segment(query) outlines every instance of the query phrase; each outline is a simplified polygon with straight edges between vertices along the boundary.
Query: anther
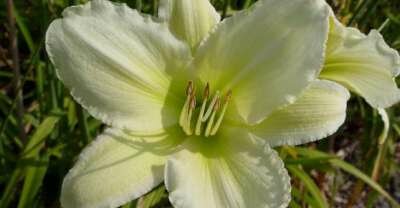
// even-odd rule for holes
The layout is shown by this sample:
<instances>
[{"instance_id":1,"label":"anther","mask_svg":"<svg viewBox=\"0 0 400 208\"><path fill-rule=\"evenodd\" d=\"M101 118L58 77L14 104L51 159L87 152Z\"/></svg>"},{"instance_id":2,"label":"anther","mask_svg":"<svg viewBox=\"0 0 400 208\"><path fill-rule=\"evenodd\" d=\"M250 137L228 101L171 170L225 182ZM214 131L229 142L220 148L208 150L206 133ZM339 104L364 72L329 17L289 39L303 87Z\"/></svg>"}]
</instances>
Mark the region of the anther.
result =
<instances>
[{"instance_id":1,"label":"anther","mask_svg":"<svg viewBox=\"0 0 400 208\"><path fill-rule=\"evenodd\" d=\"M190 80L188 83L187 87L186 88L186 95L188 96L192 94L193 92L193 81Z\"/></svg>"},{"instance_id":2,"label":"anther","mask_svg":"<svg viewBox=\"0 0 400 208\"><path fill-rule=\"evenodd\" d=\"M231 99L232 95L232 90L229 90L225 96L224 103L226 103Z\"/></svg>"},{"instance_id":3,"label":"anther","mask_svg":"<svg viewBox=\"0 0 400 208\"><path fill-rule=\"evenodd\" d=\"M218 98L213 108L213 111L217 111L220 107L220 99Z\"/></svg>"},{"instance_id":4,"label":"anther","mask_svg":"<svg viewBox=\"0 0 400 208\"><path fill-rule=\"evenodd\" d=\"M204 90L203 97L203 99L208 99L209 95L209 91L210 89L208 81Z\"/></svg>"}]
</instances>

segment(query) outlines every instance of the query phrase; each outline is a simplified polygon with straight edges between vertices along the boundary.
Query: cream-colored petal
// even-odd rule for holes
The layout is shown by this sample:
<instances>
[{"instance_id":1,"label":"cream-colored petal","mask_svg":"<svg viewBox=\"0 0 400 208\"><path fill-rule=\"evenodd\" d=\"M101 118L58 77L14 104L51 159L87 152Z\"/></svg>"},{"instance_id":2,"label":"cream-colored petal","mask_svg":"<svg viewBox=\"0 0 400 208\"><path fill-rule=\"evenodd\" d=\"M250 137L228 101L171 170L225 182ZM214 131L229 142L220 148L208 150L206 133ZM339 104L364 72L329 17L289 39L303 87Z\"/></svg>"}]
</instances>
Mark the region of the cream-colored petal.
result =
<instances>
[{"instance_id":1,"label":"cream-colored petal","mask_svg":"<svg viewBox=\"0 0 400 208\"><path fill-rule=\"evenodd\" d=\"M344 122L346 114L346 104L349 97L349 93L345 88L340 85L330 81L315 81L299 98L296 102L281 109L274 112L261 123L252 128L252 133L258 137L263 138L270 146L287 145L297 145L313 141L324 138L334 133Z\"/></svg>"},{"instance_id":2,"label":"cream-colored petal","mask_svg":"<svg viewBox=\"0 0 400 208\"><path fill-rule=\"evenodd\" d=\"M398 52L388 46L378 31L372 30L367 36L363 34L355 28L345 27L338 21L332 17L330 31L328 39L328 45L325 64L320 76L321 78L336 81L344 85L354 92L362 96L372 106L376 108L383 108L388 107L400 101L400 91L395 83L394 79L400 72L400 57Z\"/></svg>"},{"instance_id":3,"label":"cream-colored petal","mask_svg":"<svg viewBox=\"0 0 400 208\"><path fill-rule=\"evenodd\" d=\"M103 0L95 0L83 5L70 7L63 11L63 17L52 22L46 34L46 49L59 77L70 90L74 98L88 110L90 114L108 124L115 126L127 128L141 132L157 130L174 124L177 120L176 115L179 114L179 108L175 109L174 100L169 94L169 88L172 77L176 76L190 58L190 49L182 42L177 40L169 31L166 25L153 22L150 16L144 16L122 4L118 4Z\"/></svg>"},{"instance_id":4,"label":"cream-colored petal","mask_svg":"<svg viewBox=\"0 0 400 208\"><path fill-rule=\"evenodd\" d=\"M249 123L253 124L261 121L271 112L278 107L291 103L317 76L323 64L325 45L328 29L328 7L323 1L315 0L260 0L248 10L237 13L233 16L222 21L198 49L192 65L195 75L203 83L210 82L210 86L225 91L229 89L233 90L233 102L240 116Z\"/></svg>"},{"instance_id":5,"label":"cream-colored petal","mask_svg":"<svg viewBox=\"0 0 400 208\"><path fill-rule=\"evenodd\" d=\"M108 129L83 151L75 165L69 172L65 178L63 183L61 197L61 205L65 208L84 208L116 207L141 196L159 184L163 181L164 164L168 155L174 151L179 142L179 135L173 134L166 134L151 136L134 136L120 130L112 129Z\"/></svg>"},{"instance_id":6,"label":"cream-colored petal","mask_svg":"<svg viewBox=\"0 0 400 208\"><path fill-rule=\"evenodd\" d=\"M173 155L167 162L165 172L165 182L169 195L170 200L174 207L179 208L219 208L223 207L236 208L264 208L268 207L279 208L287 207L290 200L290 179L283 163L275 151L268 146L264 141L249 137L248 133L233 131L227 135L222 133L213 138L190 138L185 142L183 150Z\"/></svg>"},{"instance_id":7,"label":"cream-colored petal","mask_svg":"<svg viewBox=\"0 0 400 208\"><path fill-rule=\"evenodd\" d=\"M158 10L158 16L165 21L167 21L170 29L176 36L185 41L195 50L199 44L203 39L209 32L220 20L220 16L208 0L161 0Z\"/></svg>"}]
</instances>

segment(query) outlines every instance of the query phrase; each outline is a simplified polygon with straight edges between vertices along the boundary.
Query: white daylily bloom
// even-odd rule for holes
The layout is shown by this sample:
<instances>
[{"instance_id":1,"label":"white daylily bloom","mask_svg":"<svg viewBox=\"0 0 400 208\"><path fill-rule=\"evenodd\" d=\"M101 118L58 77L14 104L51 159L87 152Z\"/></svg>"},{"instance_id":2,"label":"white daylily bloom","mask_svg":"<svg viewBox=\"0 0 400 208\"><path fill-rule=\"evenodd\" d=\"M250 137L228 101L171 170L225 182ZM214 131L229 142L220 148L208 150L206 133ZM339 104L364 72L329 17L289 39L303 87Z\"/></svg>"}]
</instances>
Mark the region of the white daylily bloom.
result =
<instances>
[{"instance_id":1,"label":"white daylily bloom","mask_svg":"<svg viewBox=\"0 0 400 208\"><path fill-rule=\"evenodd\" d=\"M282 161L270 146L285 144L297 144L317 140L333 133L344 121L348 90L333 82L316 80L322 67L329 24L329 7L319 0L261 0L250 9L219 22L219 16L207 0L161 0L159 19L138 13L123 4L118 4L103 0L95 0L84 5L67 8L63 13L63 18L56 20L50 25L46 37L46 49L60 78L71 91L72 95L90 114L111 126L83 151L75 166L70 170L63 183L61 201L62 207L117 207L144 194L165 180L165 184L170 194L170 201L176 208L231 207L286 207L290 200L290 180Z\"/></svg>"},{"instance_id":2,"label":"white daylily bloom","mask_svg":"<svg viewBox=\"0 0 400 208\"><path fill-rule=\"evenodd\" d=\"M400 57L398 52L388 46L377 30L371 30L369 34L365 35L355 28L346 27L339 22L335 17L331 10L330 28L327 47L325 64L320 76L320 78L335 81L345 86L352 91L360 95L374 108L386 108L400 101L400 91L396 85L395 78L400 74Z\"/></svg>"}]
</instances>

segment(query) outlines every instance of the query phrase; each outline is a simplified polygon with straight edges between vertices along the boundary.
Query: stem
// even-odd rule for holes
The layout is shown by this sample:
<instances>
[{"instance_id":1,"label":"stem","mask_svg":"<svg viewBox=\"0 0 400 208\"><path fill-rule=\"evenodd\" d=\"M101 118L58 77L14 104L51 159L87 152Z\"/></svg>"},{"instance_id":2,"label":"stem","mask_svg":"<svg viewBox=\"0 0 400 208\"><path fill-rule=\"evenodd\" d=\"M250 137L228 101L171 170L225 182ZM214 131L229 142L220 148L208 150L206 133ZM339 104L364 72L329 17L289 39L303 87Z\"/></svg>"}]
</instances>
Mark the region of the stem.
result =
<instances>
[{"instance_id":1,"label":"stem","mask_svg":"<svg viewBox=\"0 0 400 208\"><path fill-rule=\"evenodd\" d=\"M14 78L14 91L16 98L17 121L19 129L19 135L20 139L24 142L26 138L23 121L24 112L23 99L22 94L23 96L23 90L21 84L21 76L20 71L19 58L16 29L14 12L13 8L14 8L13 0L7 0L7 13L9 24L9 39L10 43L9 47L12 55Z\"/></svg>"},{"instance_id":2,"label":"stem","mask_svg":"<svg viewBox=\"0 0 400 208\"><path fill-rule=\"evenodd\" d=\"M379 144L378 149L378 154L375 160L375 161L372 172L371 177L374 181L378 182L379 176L382 174L379 172L383 163L384 157L383 159L384 151L384 150L386 146L386 142L383 144Z\"/></svg>"},{"instance_id":3,"label":"stem","mask_svg":"<svg viewBox=\"0 0 400 208\"><path fill-rule=\"evenodd\" d=\"M384 159L384 157L383 157L385 153L388 135L390 122L387 112L383 109L378 109L378 111L380 115L383 122L383 129L378 139L378 154L375 160L371 177L374 181L378 181L378 177L382 174L379 172L383 163Z\"/></svg>"}]
</instances>

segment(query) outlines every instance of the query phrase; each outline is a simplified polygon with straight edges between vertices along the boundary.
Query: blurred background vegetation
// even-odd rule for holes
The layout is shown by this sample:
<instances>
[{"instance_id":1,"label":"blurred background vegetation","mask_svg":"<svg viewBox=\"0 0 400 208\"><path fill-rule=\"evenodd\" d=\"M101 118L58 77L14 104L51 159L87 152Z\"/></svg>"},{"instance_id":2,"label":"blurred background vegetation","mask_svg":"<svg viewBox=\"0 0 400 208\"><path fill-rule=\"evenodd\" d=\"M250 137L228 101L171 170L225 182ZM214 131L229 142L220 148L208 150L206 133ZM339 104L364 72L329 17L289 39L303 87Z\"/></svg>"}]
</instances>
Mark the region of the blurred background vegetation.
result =
<instances>
[{"instance_id":1,"label":"blurred background vegetation","mask_svg":"<svg viewBox=\"0 0 400 208\"><path fill-rule=\"evenodd\" d=\"M60 189L63 178L76 159L79 153L104 127L101 123L88 115L71 97L61 82L56 78L54 69L47 56L44 47L44 36L49 23L60 16L62 10L70 5L84 3L84 0L14 0L14 7L7 7L7 0L0 1L0 208L13 207L60 207L59 201ZM278 149L292 177L293 186L291 207L397 207L400 200L400 105L395 106L388 110L391 123L389 136L384 144L378 145L378 139L382 129L382 122L377 112L370 108L361 98L353 96L349 103L347 120L336 134L318 142L296 147L282 147ZM371 28L379 29L389 44L395 49L400 50L400 0L329 0L340 20L345 24L357 27L364 32L368 32ZM170 207L164 186L160 186L145 196L122 207ZM236 11L250 6L255 0L210 0L225 18ZM129 6L150 14L156 14L158 0L126 0ZM10 24L9 11L14 14L15 22ZM15 37L18 43L17 48L13 48L11 42Z\"/></svg>"}]
</instances>

